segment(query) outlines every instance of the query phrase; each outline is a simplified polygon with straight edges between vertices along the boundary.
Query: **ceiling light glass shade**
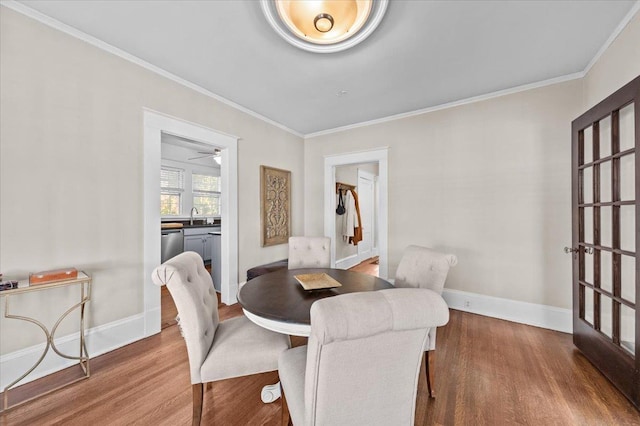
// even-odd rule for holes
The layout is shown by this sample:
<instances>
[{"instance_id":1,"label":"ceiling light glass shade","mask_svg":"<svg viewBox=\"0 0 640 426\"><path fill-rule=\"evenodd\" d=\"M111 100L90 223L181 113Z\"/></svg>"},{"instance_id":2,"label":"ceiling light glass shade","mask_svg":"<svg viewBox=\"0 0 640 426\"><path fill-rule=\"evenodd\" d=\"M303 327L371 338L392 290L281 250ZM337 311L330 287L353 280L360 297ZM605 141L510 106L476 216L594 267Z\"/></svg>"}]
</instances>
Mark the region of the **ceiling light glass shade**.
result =
<instances>
[{"instance_id":1,"label":"ceiling light glass shade","mask_svg":"<svg viewBox=\"0 0 640 426\"><path fill-rule=\"evenodd\" d=\"M379 24L386 11L388 0L262 0L261 4L267 20L281 37L293 45L308 51L325 53L340 51L356 45L368 37Z\"/></svg>"}]
</instances>

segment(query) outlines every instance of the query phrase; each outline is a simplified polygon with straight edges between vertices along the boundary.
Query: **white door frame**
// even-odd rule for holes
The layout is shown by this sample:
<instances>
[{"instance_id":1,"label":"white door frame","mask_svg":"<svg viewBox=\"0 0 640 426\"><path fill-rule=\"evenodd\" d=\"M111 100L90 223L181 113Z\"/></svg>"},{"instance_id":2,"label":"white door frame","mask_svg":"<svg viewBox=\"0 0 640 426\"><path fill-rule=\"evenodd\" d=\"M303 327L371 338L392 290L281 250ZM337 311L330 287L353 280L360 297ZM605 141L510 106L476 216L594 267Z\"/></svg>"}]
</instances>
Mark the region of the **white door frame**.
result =
<instances>
[{"instance_id":1,"label":"white door frame","mask_svg":"<svg viewBox=\"0 0 640 426\"><path fill-rule=\"evenodd\" d=\"M235 304L238 285L238 208L237 185L237 137L224 134L203 126L148 109L144 108L143 177L143 211L144 253L143 257L144 267L144 317L145 337L158 333L161 328L160 288L151 281L152 270L160 264L161 239L160 234L161 217L159 208L160 202L160 190L159 181L161 162L161 136L162 132L221 148L221 162L220 169L222 184L221 201L221 249L222 253L221 266L221 290L222 302L226 304Z\"/></svg>"},{"instance_id":2,"label":"white door frame","mask_svg":"<svg viewBox=\"0 0 640 426\"><path fill-rule=\"evenodd\" d=\"M385 280L388 276L388 146L373 150L325 156L324 165L324 235L331 238L331 268L336 266L336 244L335 240L336 230L335 211L336 207L335 186L336 181L335 172L337 166L377 162L379 166L378 180L379 184L379 206L378 210L379 218L378 226L379 260L379 276Z\"/></svg>"}]
</instances>

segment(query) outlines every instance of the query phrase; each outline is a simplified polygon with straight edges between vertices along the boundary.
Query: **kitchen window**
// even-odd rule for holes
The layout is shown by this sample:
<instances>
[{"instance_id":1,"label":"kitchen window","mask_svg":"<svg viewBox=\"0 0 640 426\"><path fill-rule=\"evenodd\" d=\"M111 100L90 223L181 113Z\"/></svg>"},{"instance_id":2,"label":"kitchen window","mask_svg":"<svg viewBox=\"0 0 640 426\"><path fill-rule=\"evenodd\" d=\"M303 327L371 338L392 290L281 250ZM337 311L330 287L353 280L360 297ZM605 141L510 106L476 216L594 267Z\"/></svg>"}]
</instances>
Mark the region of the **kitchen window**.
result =
<instances>
[{"instance_id":1,"label":"kitchen window","mask_svg":"<svg viewBox=\"0 0 640 426\"><path fill-rule=\"evenodd\" d=\"M192 173L192 185L193 207L197 208L200 215L207 216L220 216L220 177L204 174L196 173Z\"/></svg>"},{"instance_id":2,"label":"kitchen window","mask_svg":"<svg viewBox=\"0 0 640 426\"><path fill-rule=\"evenodd\" d=\"M184 191L184 174L184 170L180 169L163 166L161 168L160 184L161 188L161 197L160 208L162 216L177 216L181 214L182 199L182 195Z\"/></svg>"}]
</instances>

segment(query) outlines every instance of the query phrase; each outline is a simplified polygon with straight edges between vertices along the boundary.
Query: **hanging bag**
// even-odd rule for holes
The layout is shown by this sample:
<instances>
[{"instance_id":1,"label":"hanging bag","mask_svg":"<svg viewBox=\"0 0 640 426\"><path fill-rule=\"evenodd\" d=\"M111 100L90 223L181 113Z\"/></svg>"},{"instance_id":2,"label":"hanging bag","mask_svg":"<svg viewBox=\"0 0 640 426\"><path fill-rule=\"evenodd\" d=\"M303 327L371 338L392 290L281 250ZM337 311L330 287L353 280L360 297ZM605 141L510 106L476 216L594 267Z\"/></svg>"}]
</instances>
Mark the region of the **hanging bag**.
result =
<instances>
[{"instance_id":1,"label":"hanging bag","mask_svg":"<svg viewBox=\"0 0 640 426\"><path fill-rule=\"evenodd\" d=\"M342 190L339 190L339 196L338 205L336 209L336 213L337 215L341 215L345 214L346 209L345 209L343 196L342 194Z\"/></svg>"}]
</instances>

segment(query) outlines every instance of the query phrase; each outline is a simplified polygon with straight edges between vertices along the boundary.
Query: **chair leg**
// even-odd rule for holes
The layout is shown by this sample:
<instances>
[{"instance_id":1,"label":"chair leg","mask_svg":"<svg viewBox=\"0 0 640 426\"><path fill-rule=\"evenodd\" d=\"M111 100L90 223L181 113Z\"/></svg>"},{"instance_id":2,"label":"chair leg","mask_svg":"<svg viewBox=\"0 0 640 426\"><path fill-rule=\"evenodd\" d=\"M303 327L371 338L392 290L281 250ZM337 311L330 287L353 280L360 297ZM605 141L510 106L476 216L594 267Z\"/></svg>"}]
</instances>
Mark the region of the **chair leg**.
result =
<instances>
[{"instance_id":1,"label":"chair leg","mask_svg":"<svg viewBox=\"0 0 640 426\"><path fill-rule=\"evenodd\" d=\"M282 415L282 420L281 422L282 426L288 426L292 425L289 411L284 392L281 393Z\"/></svg>"},{"instance_id":2,"label":"chair leg","mask_svg":"<svg viewBox=\"0 0 640 426\"><path fill-rule=\"evenodd\" d=\"M202 411L203 403L203 383L192 384L193 403L193 407L192 426L199 426L201 422Z\"/></svg>"},{"instance_id":3,"label":"chair leg","mask_svg":"<svg viewBox=\"0 0 640 426\"><path fill-rule=\"evenodd\" d=\"M434 385L434 379L435 371L434 373L435 355L435 351L431 350L432 351L425 351L425 371L427 382L428 393L431 398L435 398Z\"/></svg>"}]
</instances>

